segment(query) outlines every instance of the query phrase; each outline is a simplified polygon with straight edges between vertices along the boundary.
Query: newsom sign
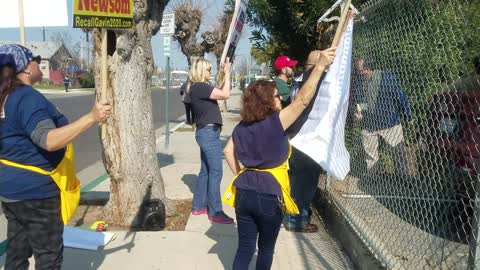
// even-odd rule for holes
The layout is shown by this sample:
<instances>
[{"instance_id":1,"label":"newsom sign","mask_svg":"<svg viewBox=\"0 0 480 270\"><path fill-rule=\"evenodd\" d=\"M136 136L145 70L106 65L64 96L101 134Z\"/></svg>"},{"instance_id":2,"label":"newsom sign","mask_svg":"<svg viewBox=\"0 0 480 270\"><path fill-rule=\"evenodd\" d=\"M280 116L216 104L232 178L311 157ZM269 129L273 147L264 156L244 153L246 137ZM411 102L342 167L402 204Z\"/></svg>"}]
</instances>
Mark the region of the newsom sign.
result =
<instances>
[{"instance_id":1,"label":"newsom sign","mask_svg":"<svg viewBox=\"0 0 480 270\"><path fill-rule=\"evenodd\" d=\"M133 0L74 0L73 25L74 28L128 28L132 27L133 15Z\"/></svg>"}]
</instances>

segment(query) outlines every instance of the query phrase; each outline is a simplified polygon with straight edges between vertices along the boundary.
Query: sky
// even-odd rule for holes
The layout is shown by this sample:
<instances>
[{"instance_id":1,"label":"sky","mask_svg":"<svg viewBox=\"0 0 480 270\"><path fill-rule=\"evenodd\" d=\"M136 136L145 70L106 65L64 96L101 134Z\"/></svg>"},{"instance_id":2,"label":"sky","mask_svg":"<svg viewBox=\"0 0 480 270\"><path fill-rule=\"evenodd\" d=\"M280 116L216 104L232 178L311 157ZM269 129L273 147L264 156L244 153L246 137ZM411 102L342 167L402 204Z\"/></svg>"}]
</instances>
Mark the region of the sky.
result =
<instances>
[{"instance_id":1,"label":"sky","mask_svg":"<svg viewBox=\"0 0 480 270\"><path fill-rule=\"evenodd\" d=\"M204 9L204 15L198 37L203 31L212 30L218 16L220 16L223 10L224 0L193 0L197 3ZM55 34L67 31L72 38L72 45L85 39L85 34L79 29L72 28L72 10L73 0L66 0L67 3L69 27L46 27L46 41L50 41ZM152 38L152 46L154 57L155 65L161 67L165 67L166 61L163 50L163 37L158 34ZM181 52L178 42L172 42L170 51L171 53L171 61L174 69L186 70L188 65L186 58ZM236 56L237 62L241 61L243 57L248 57L251 45L249 39L251 31L249 26L245 27L240 41L236 51ZM0 40L19 41L19 28L1 28L0 24ZM42 27L29 27L25 29L26 41L43 41ZM171 0L165 9L164 14L173 12L174 5L183 0ZM211 54L206 57L213 62L215 62L215 57ZM39 16L45 16L45 14L39 14ZM41 1L47 2L50 0L42 0ZM3 1L11 1L9 0L0 0Z\"/></svg>"}]
</instances>

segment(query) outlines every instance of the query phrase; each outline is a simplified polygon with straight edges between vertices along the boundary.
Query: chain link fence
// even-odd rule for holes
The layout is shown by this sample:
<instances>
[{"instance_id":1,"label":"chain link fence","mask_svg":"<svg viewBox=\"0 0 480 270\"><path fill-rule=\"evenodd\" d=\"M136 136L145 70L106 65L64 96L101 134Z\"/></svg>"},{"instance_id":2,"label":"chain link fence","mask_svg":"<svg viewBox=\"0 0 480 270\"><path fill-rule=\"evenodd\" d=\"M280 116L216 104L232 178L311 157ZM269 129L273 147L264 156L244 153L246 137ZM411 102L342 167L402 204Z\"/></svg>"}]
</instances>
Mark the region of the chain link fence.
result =
<instances>
[{"instance_id":1,"label":"chain link fence","mask_svg":"<svg viewBox=\"0 0 480 270\"><path fill-rule=\"evenodd\" d=\"M357 234L387 269L480 269L480 69L480 1L450 0L374 0L365 4L355 19L350 111L347 121L346 140L351 156L351 172L343 182L327 177L327 183L321 183L324 195L333 202Z\"/></svg>"}]
</instances>

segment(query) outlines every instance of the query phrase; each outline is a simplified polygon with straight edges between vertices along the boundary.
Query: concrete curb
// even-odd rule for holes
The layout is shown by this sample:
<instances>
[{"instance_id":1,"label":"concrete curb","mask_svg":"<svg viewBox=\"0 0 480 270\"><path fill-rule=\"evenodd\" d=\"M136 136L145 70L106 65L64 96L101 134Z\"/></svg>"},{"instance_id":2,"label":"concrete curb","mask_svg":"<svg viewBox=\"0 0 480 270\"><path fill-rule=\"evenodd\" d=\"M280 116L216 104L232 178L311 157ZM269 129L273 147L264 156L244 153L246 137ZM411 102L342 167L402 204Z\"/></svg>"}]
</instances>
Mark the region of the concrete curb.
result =
<instances>
[{"instance_id":1,"label":"concrete curb","mask_svg":"<svg viewBox=\"0 0 480 270\"><path fill-rule=\"evenodd\" d=\"M100 191L93 190L99 185L110 178L107 173L105 173L90 182L82 188L81 192L80 205L105 205L108 201L110 197L110 192ZM183 120L182 122L178 124L169 130L170 134L172 134L181 127L186 124ZM158 144L165 139L165 133L156 139L156 143ZM164 126L157 129L160 130L164 128ZM185 116L181 116L177 120L182 118Z\"/></svg>"},{"instance_id":2,"label":"concrete curb","mask_svg":"<svg viewBox=\"0 0 480 270\"><path fill-rule=\"evenodd\" d=\"M335 204L330 200L327 199L318 188L313 203L313 205L321 215L325 224L331 235L335 235L337 240L342 247L342 249L354 265L354 269L367 270L381 270L386 269L379 262L364 243L357 235L354 230L346 220Z\"/></svg>"},{"instance_id":3,"label":"concrete curb","mask_svg":"<svg viewBox=\"0 0 480 270\"><path fill-rule=\"evenodd\" d=\"M110 192L98 191L94 191L95 188L109 178L108 174L104 174L91 181L81 189L80 205L105 205L108 201L110 197ZM61 90L54 90L36 89L42 93L53 94L65 94L65 92ZM4 255L6 251L7 243L6 239L0 242L0 257ZM71 89L68 93L88 93L93 90L75 89ZM185 125L185 121L183 121L175 126L169 130L171 134L184 125ZM155 128L155 133L162 133L162 129L166 129L164 125L156 129ZM165 138L164 134L156 138L156 142L157 144ZM182 115L176 119L174 123L185 117L185 115Z\"/></svg>"}]
</instances>

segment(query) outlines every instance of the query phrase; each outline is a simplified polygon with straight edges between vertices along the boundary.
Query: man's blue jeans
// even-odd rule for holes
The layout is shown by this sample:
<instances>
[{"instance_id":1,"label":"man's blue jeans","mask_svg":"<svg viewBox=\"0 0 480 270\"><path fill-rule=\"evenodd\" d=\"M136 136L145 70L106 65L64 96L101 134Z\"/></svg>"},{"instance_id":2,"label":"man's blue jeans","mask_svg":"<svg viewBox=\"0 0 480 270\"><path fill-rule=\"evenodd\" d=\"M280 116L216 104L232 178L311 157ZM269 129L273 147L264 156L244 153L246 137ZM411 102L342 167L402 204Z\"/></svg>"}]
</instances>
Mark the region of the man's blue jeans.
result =
<instances>
[{"instance_id":1,"label":"man's blue jeans","mask_svg":"<svg viewBox=\"0 0 480 270\"><path fill-rule=\"evenodd\" d=\"M205 126L205 127L198 129L195 136L201 152L201 169L196 180L196 186L193 198L192 206L193 210L200 210L208 207L208 216L214 216L222 213L222 205L220 191L220 185L223 173L222 164L222 147L220 137L221 127L217 126Z\"/></svg>"},{"instance_id":2,"label":"man's blue jeans","mask_svg":"<svg viewBox=\"0 0 480 270\"><path fill-rule=\"evenodd\" d=\"M308 156L296 148L292 147L292 154L289 162L290 168L289 172L291 191L291 195L300 211L300 215L288 215L285 219L286 226L293 228L302 228L310 222L309 212L311 203L315 195L317 188L320 174L323 170L317 163Z\"/></svg>"},{"instance_id":3,"label":"man's blue jeans","mask_svg":"<svg viewBox=\"0 0 480 270\"><path fill-rule=\"evenodd\" d=\"M238 226L238 247L233 265L233 270L247 270L251 260L255 252L258 238L258 253L256 265L256 270L266 270L270 269L272 264L275 245L283 218L283 213L279 206L279 200L277 196L268 194L264 194L249 190L236 189L235 206L236 218Z\"/></svg>"}]
</instances>

